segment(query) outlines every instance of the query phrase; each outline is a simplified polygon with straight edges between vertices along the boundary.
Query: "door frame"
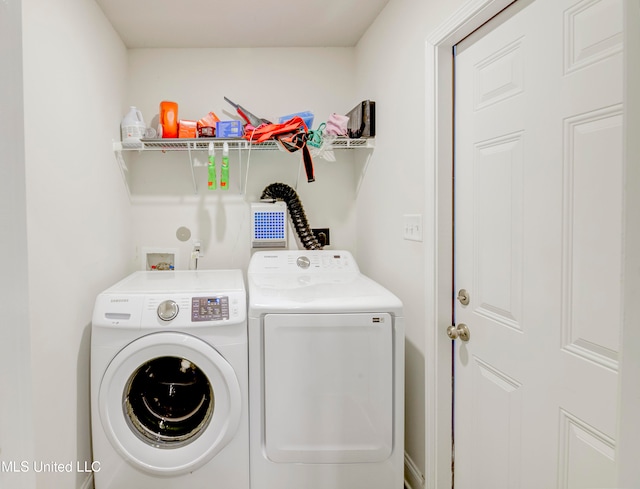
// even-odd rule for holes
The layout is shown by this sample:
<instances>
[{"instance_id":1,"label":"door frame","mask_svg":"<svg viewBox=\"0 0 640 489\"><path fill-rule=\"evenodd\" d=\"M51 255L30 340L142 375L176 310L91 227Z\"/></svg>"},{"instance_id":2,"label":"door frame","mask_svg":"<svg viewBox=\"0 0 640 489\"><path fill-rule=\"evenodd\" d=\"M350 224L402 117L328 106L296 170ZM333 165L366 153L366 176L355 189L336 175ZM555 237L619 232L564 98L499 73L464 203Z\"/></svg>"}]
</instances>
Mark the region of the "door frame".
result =
<instances>
[{"instance_id":1,"label":"door frame","mask_svg":"<svg viewBox=\"0 0 640 489\"><path fill-rule=\"evenodd\" d=\"M452 346L446 332L452 317L453 276L452 272L453 246L453 46L511 4L514 0L469 0L427 37L425 45L425 229L425 345L425 488L431 489L451 487L452 365ZM640 467L636 462L640 449L640 423L634 414L640 411L640 360L637 356L640 346L640 301L634 300L640 293L640 220L634 210L640 209L640 167L637 163L640 147L640 93L632 88L640 86L640 68L633 63L640 55L640 0L624 0L624 32L625 39L624 60L625 81L624 90L624 143L626 186L624 208L625 216L623 305L623 322L621 330L620 399L619 427L624 426L624 430L618 429L616 462L619 482L624 487L640 479Z\"/></svg>"},{"instance_id":2,"label":"door frame","mask_svg":"<svg viewBox=\"0 0 640 489\"><path fill-rule=\"evenodd\" d=\"M640 207L640 166L638 162L640 155L640 97L640 69L636 61L640 58L640 0L624 0L624 36L623 67L624 71L623 106L624 141L623 152L625 160L623 170L626 177L624 197L624 218L623 289L623 319L620 344L621 350L619 398L620 408L617 442L618 486L623 487L634 487L640 479L640 466L637 462L640 451L640 421L637 415L640 410L640 339L640 304L637 299L640 294L640 221L638 214Z\"/></svg>"}]
</instances>

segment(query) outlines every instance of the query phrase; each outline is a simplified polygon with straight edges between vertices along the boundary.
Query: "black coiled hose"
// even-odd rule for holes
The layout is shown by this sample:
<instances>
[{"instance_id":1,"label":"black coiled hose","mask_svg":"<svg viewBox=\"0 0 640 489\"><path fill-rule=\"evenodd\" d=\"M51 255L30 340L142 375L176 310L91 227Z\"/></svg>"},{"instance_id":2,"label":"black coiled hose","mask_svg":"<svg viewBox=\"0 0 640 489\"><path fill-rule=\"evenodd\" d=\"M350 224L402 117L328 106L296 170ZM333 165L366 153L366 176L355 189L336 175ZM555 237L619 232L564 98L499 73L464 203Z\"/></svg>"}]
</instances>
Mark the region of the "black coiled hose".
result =
<instances>
[{"instance_id":1,"label":"black coiled hose","mask_svg":"<svg viewBox=\"0 0 640 489\"><path fill-rule=\"evenodd\" d=\"M289 211L289 215L304 248L308 250L319 250L323 248L311 231L303 206L295 190L288 185L281 183L274 183L267 186L263 191L260 199L271 199L284 201Z\"/></svg>"}]
</instances>

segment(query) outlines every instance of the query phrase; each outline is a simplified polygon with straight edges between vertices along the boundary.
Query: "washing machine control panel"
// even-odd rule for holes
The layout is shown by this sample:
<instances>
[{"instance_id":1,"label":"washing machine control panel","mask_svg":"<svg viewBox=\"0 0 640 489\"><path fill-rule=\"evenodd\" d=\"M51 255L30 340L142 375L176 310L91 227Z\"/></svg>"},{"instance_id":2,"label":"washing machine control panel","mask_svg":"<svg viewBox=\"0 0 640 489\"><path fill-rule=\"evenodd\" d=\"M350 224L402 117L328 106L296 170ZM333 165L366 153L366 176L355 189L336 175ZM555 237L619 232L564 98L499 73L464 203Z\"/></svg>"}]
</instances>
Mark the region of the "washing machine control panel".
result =
<instances>
[{"instance_id":1,"label":"washing machine control panel","mask_svg":"<svg viewBox=\"0 0 640 489\"><path fill-rule=\"evenodd\" d=\"M179 306L175 301L171 300L166 300L161 302L157 309L157 313L159 318L164 321L170 321L174 319L177 315L179 311Z\"/></svg>"},{"instance_id":2,"label":"washing machine control panel","mask_svg":"<svg viewBox=\"0 0 640 489\"><path fill-rule=\"evenodd\" d=\"M191 318L192 322L207 321L227 320L230 318L229 297L227 296L215 296L211 297L193 297L191 300Z\"/></svg>"}]
</instances>

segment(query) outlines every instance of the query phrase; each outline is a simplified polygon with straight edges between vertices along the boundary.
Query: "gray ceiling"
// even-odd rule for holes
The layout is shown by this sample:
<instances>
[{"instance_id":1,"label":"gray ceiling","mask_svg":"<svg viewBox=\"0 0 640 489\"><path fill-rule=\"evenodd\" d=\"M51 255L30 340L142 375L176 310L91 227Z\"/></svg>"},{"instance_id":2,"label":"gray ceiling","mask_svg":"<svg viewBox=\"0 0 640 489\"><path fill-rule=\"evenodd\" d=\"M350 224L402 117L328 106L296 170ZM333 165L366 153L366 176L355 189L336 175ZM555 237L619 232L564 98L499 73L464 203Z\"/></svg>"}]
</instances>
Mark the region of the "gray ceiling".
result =
<instances>
[{"instance_id":1,"label":"gray ceiling","mask_svg":"<svg viewBox=\"0 0 640 489\"><path fill-rule=\"evenodd\" d=\"M180 48L235 47L350 47L355 45L389 0L300 0L296 2L279 0L95 0L128 48Z\"/></svg>"}]
</instances>

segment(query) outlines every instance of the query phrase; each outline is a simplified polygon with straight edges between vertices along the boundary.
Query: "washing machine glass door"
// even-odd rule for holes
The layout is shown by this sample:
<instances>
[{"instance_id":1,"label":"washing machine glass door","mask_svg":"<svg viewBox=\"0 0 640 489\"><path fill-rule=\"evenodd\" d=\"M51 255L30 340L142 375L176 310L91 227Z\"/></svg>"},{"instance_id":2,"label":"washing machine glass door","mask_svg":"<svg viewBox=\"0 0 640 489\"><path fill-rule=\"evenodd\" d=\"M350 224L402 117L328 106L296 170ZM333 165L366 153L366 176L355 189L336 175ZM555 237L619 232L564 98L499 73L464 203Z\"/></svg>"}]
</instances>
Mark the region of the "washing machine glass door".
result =
<instances>
[{"instance_id":1,"label":"washing machine glass door","mask_svg":"<svg viewBox=\"0 0 640 489\"><path fill-rule=\"evenodd\" d=\"M147 472L165 475L175 475L193 471L207 462L231 441L238 427L242 410L242 399L238 380L232 367L215 349L200 339L182 333L155 333L143 337L131 343L118 353L106 369L99 390L99 412L104 431L114 447L129 463Z\"/></svg>"},{"instance_id":2,"label":"washing machine glass door","mask_svg":"<svg viewBox=\"0 0 640 489\"><path fill-rule=\"evenodd\" d=\"M142 439L160 447L172 448L186 444L202 433L210 421L214 410L215 398L211 382L200 368L189 359L173 356L165 356L152 359L140 366L130 377L124 392L125 411L133 429Z\"/></svg>"},{"instance_id":3,"label":"washing machine glass door","mask_svg":"<svg viewBox=\"0 0 640 489\"><path fill-rule=\"evenodd\" d=\"M390 314L267 314L264 319L264 360L263 440L266 456L275 463L356 463L385 461L393 451L393 324Z\"/></svg>"}]
</instances>

